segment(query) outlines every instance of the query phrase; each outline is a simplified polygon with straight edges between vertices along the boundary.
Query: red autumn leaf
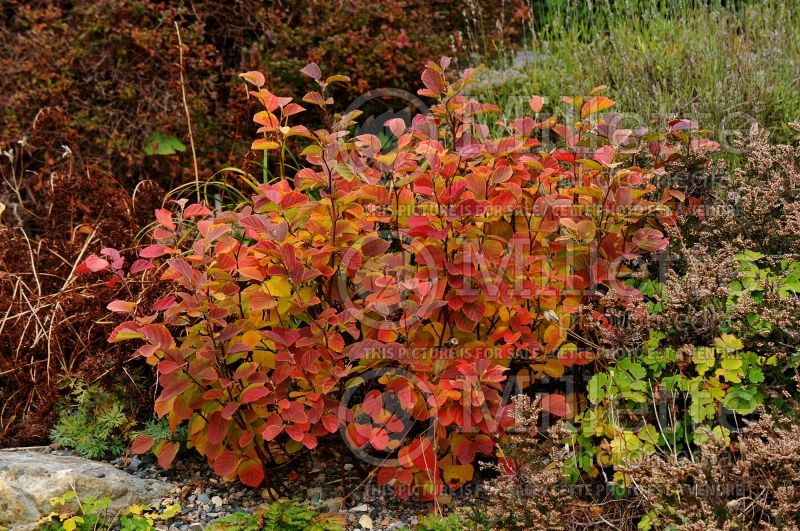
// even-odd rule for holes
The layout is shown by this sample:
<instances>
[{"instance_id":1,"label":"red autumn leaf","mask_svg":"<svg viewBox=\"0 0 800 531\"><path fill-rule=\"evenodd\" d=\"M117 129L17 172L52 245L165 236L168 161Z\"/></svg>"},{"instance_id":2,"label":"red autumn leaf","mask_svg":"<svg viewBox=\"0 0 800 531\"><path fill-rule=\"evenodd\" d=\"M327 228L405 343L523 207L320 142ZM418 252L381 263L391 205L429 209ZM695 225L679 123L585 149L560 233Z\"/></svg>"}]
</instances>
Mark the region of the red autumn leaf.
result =
<instances>
[{"instance_id":1,"label":"red autumn leaf","mask_svg":"<svg viewBox=\"0 0 800 531\"><path fill-rule=\"evenodd\" d=\"M212 211L204 205L200 204L190 204L183 212L183 218L200 217L206 217L211 215Z\"/></svg>"},{"instance_id":2,"label":"red autumn leaf","mask_svg":"<svg viewBox=\"0 0 800 531\"><path fill-rule=\"evenodd\" d=\"M374 390L366 394L363 403L363 411L375 419L381 412L383 407L381 392Z\"/></svg>"},{"instance_id":3,"label":"red autumn leaf","mask_svg":"<svg viewBox=\"0 0 800 531\"><path fill-rule=\"evenodd\" d=\"M166 401L182 393L192 387L193 383L189 380L181 380L165 387L164 388L159 396L162 401Z\"/></svg>"},{"instance_id":4,"label":"red autumn leaf","mask_svg":"<svg viewBox=\"0 0 800 531\"><path fill-rule=\"evenodd\" d=\"M154 346L160 349L167 349L173 345L174 341L168 329L164 325L158 324L148 324L139 328L139 333Z\"/></svg>"},{"instance_id":5,"label":"red autumn leaf","mask_svg":"<svg viewBox=\"0 0 800 531\"><path fill-rule=\"evenodd\" d=\"M268 395L269 391L265 386L257 384L253 386L250 386L242 393L241 398L241 402L245 404L256 401Z\"/></svg>"},{"instance_id":6,"label":"red autumn leaf","mask_svg":"<svg viewBox=\"0 0 800 531\"><path fill-rule=\"evenodd\" d=\"M133 440L132 445L132 449L135 454L141 454L145 453L151 449L155 441L153 437L147 434L143 434L138 436Z\"/></svg>"},{"instance_id":7,"label":"red autumn leaf","mask_svg":"<svg viewBox=\"0 0 800 531\"><path fill-rule=\"evenodd\" d=\"M167 229L173 231L177 228L172 218L172 213L168 210L163 208L155 209L155 216L158 222Z\"/></svg>"},{"instance_id":8,"label":"red autumn leaf","mask_svg":"<svg viewBox=\"0 0 800 531\"><path fill-rule=\"evenodd\" d=\"M158 367L158 372L161 374L170 374L175 371L181 369L182 365L172 360L166 359L159 362Z\"/></svg>"},{"instance_id":9,"label":"red autumn leaf","mask_svg":"<svg viewBox=\"0 0 800 531\"><path fill-rule=\"evenodd\" d=\"M402 135L406 128L405 121L401 118L393 118L386 121L384 125L389 128L393 135L398 138Z\"/></svg>"},{"instance_id":10,"label":"red autumn leaf","mask_svg":"<svg viewBox=\"0 0 800 531\"><path fill-rule=\"evenodd\" d=\"M209 415L206 434L209 442L213 444L219 444L224 440L227 433L228 421L224 419L220 411L215 411Z\"/></svg>"},{"instance_id":11,"label":"red autumn leaf","mask_svg":"<svg viewBox=\"0 0 800 531\"><path fill-rule=\"evenodd\" d=\"M224 450L214 459L213 469L216 474L223 477L228 477L233 475L237 470L239 463L239 456L233 452L228 450Z\"/></svg>"},{"instance_id":12,"label":"red autumn leaf","mask_svg":"<svg viewBox=\"0 0 800 531\"><path fill-rule=\"evenodd\" d=\"M239 448L244 448L248 446L252 443L254 439L254 433L250 430L246 430L240 437L238 441Z\"/></svg>"},{"instance_id":13,"label":"red autumn leaf","mask_svg":"<svg viewBox=\"0 0 800 531\"><path fill-rule=\"evenodd\" d=\"M571 409L564 395L556 394L547 394L542 397L541 404L541 408L545 411L557 416L567 416L571 414Z\"/></svg>"},{"instance_id":14,"label":"red autumn leaf","mask_svg":"<svg viewBox=\"0 0 800 531\"><path fill-rule=\"evenodd\" d=\"M306 195L295 192L290 192L281 199L280 206L285 209L290 208L297 205L305 203L308 201L308 197Z\"/></svg>"},{"instance_id":15,"label":"red autumn leaf","mask_svg":"<svg viewBox=\"0 0 800 531\"><path fill-rule=\"evenodd\" d=\"M379 485L386 485L396 477L397 473L394 467L385 466L383 467L379 467L376 478Z\"/></svg>"},{"instance_id":16,"label":"red autumn leaf","mask_svg":"<svg viewBox=\"0 0 800 531\"><path fill-rule=\"evenodd\" d=\"M384 254L390 246L390 242L381 238L374 237L367 239L363 244L362 242L361 250L364 255L370 257L378 256Z\"/></svg>"},{"instance_id":17,"label":"red autumn leaf","mask_svg":"<svg viewBox=\"0 0 800 531\"><path fill-rule=\"evenodd\" d=\"M290 425L285 426L284 430L290 438L298 442L302 442L305 436L305 432L293 424L288 424Z\"/></svg>"},{"instance_id":18,"label":"red autumn leaf","mask_svg":"<svg viewBox=\"0 0 800 531\"><path fill-rule=\"evenodd\" d=\"M383 429L378 428L373 430L370 439L370 443L375 450L382 451L387 448L389 441L389 437L387 431Z\"/></svg>"},{"instance_id":19,"label":"red autumn leaf","mask_svg":"<svg viewBox=\"0 0 800 531\"><path fill-rule=\"evenodd\" d=\"M322 416L321 420L326 430L330 433L334 433L338 430L339 426L339 421L337 416L332 414L328 414Z\"/></svg>"},{"instance_id":20,"label":"red autumn leaf","mask_svg":"<svg viewBox=\"0 0 800 531\"><path fill-rule=\"evenodd\" d=\"M225 404L225 405L220 412L221 417L226 421L231 419L236 411L240 408L240 403L232 402Z\"/></svg>"},{"instance_id":21,"label":"red autumn leaf","mask_svg":"<svg viewBox=\"0 0 800 531\"><path fill-rule=\"evenodd\" d=\"M316 436L310 433L305 433L301 442L307 449L311 450L315 448L318 444L318 440Z\"/></svg>"},{"instance_id":22,"label":"red autumn leaf","mask_svg":"<svg viewBox=\"0 0 800 531\"><path fill-rule=\"evenodd\" d=\"M668 241L659 230L648 227L641 228L633 235L632 240L638 250L648 252L655 252L667 249Z\"/></svg>"},{"instance_id":23,"label":"red autumn leaf","mask_svg":"<svg viewBox=\"0 0 800 531\"><path fill-rule=\"evenodd\" d=\"M596 160L605 166L610 166L613 162L615 151L610 145L607 145L602 147L595 151L593 156L595 160Z\"/></svg>"},{"instance_id":24,"label":"red autumn leaf","mask_svg":"<svg viewBox=\"0 0 800 531\"><path fill-rule=\"evenodd\" d=\"M170 441L164 443L159 452L157 461L159 466L164 469L170 469L173 461L180 447L179 443Z\"/></svg>"},{"instance_id":25,"label":"red autumn leaf","mask_svg":"<svg viewBox=\"0 0 800 531\"><path fill-rule=\"evenodd\" d=\"M260 486L264 478L264 467L260 462L253 460L248 460L240 465L238 471L238 476L240 480L244 485L254 488Z\"/></svg>"},{"instance_id":26,"label":"red autumn leaf","mask_svg":"<svg viewBox=\"0 0 800 531\"><path fill-rule=\"evenodd\" d=\"M282 432L283 430L282 420L279 415L273 413L267 420L263 426L261 432L261 434L264 440L269 441L273 440L276 436Z\"/></svg>"},{"instance_id":27,"label":"red autumn leaf","mask_svg":"<svg viewBox=\"0 0 800 531\"><path fill-rule=\"evenodd\" d=\"M167 253L166 247L162 245L157 244L153 244L146 247L140 251L139 256L142 258L156 258L162 256Z\"/></svg>"},{"instance_id":28,"label":"red autumn leaf","mask_svg":"<svg viewBox=\"0 0 800 531\"><path fill-rule=\"evenodd\" d=\"M423 83L428 90L436 96L445 90L445 82L442 73L437 70L429 68L425 68L421 77Z\"/></svg>"},{"instance_id":29,"label":"red autumn leaf","mask_svg":"<svg viewBox=\"0 0 800 531\"><path fill-rule=\"evenodd\" d=\"M131 266L129 271L131 275L139 273L154 267L152 263L148 260L141 259L137 259Z\"/></svg>"}]
</instances>

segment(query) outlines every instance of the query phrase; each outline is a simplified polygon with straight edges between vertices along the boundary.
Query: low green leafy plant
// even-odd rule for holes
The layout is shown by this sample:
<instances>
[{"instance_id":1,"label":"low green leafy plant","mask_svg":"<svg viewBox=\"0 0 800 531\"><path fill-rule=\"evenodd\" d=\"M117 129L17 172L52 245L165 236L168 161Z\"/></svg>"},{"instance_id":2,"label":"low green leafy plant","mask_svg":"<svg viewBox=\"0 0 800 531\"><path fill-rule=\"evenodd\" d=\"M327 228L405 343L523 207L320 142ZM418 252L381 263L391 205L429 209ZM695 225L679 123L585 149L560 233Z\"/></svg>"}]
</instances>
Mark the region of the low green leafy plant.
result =
<instances>
[{"instance_id":1,"label":"low green leafy plant","mask_svg":"<svg viewBox=\"0 0 800 531\"><path fill-rule=\"evenodd\" d=\"M651 330L642 350L625 356L592 377L587 386L588 409L575 417L574 433L575 455L564 471L574 481L583 472L593 479L610 467L614 469L612 481L621 486L627 485L626 474L615 469L654 451L675 455L692 455L693 450L712 439L730 445L732 433L745 428L741 417L753 414L769 395L779 396L778 390L785 382L784 372L792 373L797 366L796 360L772 352L762 344L780 332L764 314L766 301L779 302L800 292L800 262L782 260L773 266L759 264L767 257L755 251L746 251L734 256L739 270L736 279L728 283L723 315L714 342L704 345L671 345L670 330L661 331ZM664 299L660 284L648 281L642 290L643 294ZM650 311L659 312L663 308L658 301L648 304Z\"/></svg>"},{"instance_id":2,"label":"low green leafy plant","mask_svg":"<svg viewBox=\"0 0 800 531\"><path fill-rule=\"evenodd\" d=\"M465 529L461 521L457 515L451 514L445 517L433 514L435 515L427 515L419 519L419 523L415 531L461 531Z\"/></svg>"},{"instance_id":3,"label":"low green leafy plant","mask_svg":"<svg viewBox=\"0 0 800 531\"><path fill-rule=\"evenodd\" d=\"M55 497L50 500L50 504L54 507L54 511L37 523L39 529L43 531L88 531L109 530L116 527L122 531L150 531L155 529L156 522L170 520L180 512L181 508L178 504L171 505L161 512L149 506L143 505L132 505L121 513L115 514L108 509L112 501L108 497L98 498L89 496L81 500L74 489L61 496Z\"/></svg>"},{"instance_id":4,"label":"low green leafy plant","mask_svg":"<svg viewBox=\"0 0 800 531\"><path fill-rule=\"evenodd\" d=\"M217 520L208 527L208 531L343 531L345 522L341 516L336 514L321 513L311 506L297 502L285 501L278 501L258 509L252 513L240 511Z\"/></svg>"},{"instance_id":5,"label":"low green leafy plant","mask_svg":"<svg viewBox=\"0 0 800 531\"><path fill-rule=\"evenodd\" d=\"M60 446L73 449L81 456L94 459L121 455L128 445L128 437L135 423L129 402L117 392L107 390L97 384L89 384L77 379L66 384L70 390L66 399L62 401L56 426L51 431L51 441Z\"/></svg>"},{"instance_id":6,"label":"low green leafy plant","mask_svg":"<svg viewBox=\"0 0 800 531\"><path fill-rule=\"evenodd\" d=\"M722 412L740 416L752 414L763 401L764 395L757 385L764 381L763 365L775 362L761 358L752 352L744 351L742 342L733 335L724 334L716 339L713 346L698 346L679 350L659 347L664 334L654 334L646 344L642 355L622 358L605 371L594 375L588 383L588 398L592 406L576 417L575 432L576 456L567 467L566 473L575 480L581 472L595 478L608 466L618 467L659 449L675 455L691 453L694 445L708 442L709 438L730 442L731 429L737 426L737 421L729 422ZM612 480L621 486L626 485L626 475L615 469Z\"/></svg>"}]
</instances>

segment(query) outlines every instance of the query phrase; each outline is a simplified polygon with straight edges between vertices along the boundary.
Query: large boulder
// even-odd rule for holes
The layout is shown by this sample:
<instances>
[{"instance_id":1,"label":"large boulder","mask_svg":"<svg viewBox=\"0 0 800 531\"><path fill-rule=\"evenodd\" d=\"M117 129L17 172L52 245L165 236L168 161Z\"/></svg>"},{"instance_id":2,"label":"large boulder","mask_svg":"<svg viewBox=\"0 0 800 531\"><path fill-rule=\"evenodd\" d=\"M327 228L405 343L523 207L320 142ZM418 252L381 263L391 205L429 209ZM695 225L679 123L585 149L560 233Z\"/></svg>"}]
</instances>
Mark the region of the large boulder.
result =
<instances>
[{"instance_id":1,"label":"large boulder","mask_svg":"<svg viewBox=\"0 0 800 531\"><path fill-rule=\"evenodd\" d=\"M91 496L97 498L108 497L112 500L107 513L113 515L133 504L151 504L167 496L173 486L168 482L138 478L107 464L78 457L58 455L28 450L0 450L0 527L5 526L16 531L34 529L36 521L54 511L49 499L64 494L74 488L79 498Z\"/></svg>"}]
</instances>

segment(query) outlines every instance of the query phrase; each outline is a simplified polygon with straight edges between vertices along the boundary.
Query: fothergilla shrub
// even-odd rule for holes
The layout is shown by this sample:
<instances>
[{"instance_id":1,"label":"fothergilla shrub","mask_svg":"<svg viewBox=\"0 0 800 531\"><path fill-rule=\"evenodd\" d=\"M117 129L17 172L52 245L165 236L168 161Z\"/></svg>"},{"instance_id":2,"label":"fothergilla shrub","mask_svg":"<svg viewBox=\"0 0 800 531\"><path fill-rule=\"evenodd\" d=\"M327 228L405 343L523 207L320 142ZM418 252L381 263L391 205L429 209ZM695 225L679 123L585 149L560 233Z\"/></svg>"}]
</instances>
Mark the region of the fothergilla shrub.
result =
<instances>
[{"instance_id":1,"label":"fothergilla shrub","mask_svg":"<svg viewBox=\"0 0 800 531\"><path fill-rule=\"evenodd\" d=\"M242 75L264 108L254 116L259 136L251 147L264 153L265 173L250 202L228 211L180 201L176 210L158 209L152 240L126 274L120 261L91 256L83 270L112 270L124 282L128 274L156 274L175 291L150 305L116 300L108 307L131 316L110 335L110 341L140 340L139 354L158 369L161 391L154 410L174 427L188 422L188 445L205 456L218 474L256 487L264 481L266 467L338 431L359 457L376 465L378 482L429 499L472 479L475 457L496 455L498 439L514 424L506 387L509 359L523 351L537 374L563 373L565 367L593 361L584 344L567 341L577 314L595 294L615 290L627 297L637 293L620 280L627 272L627 262L667 247L659 224L674 222L671 206L682 195L668 190L654 198L654 178L686 153L709 147L695 140L685 121L674 121L664 135L618 128L601 116L614 103L596 90L588 97L567 100L581 119L571 124L541 115L542 98L531 98L532 115L504 121L496 108L462 96L472 71L450 82L447 59L425 66L421 95L435 100L428 114L387 121L385 138L350 133L360 112L332 114L328 86L348 80L343 76L324 77L315 63L302 70L320 86L302 99L330 116L330 128L312 131L294 121L305 109L290 98L272 95L258 71ZM555 416L571 414L565 395L545 395L542 406ZM162 466L169 467L179 447L163 440L154 449ZM134 451L149 451L154 439L142 435L134 443Z\"/></svg>"}]
</instances>

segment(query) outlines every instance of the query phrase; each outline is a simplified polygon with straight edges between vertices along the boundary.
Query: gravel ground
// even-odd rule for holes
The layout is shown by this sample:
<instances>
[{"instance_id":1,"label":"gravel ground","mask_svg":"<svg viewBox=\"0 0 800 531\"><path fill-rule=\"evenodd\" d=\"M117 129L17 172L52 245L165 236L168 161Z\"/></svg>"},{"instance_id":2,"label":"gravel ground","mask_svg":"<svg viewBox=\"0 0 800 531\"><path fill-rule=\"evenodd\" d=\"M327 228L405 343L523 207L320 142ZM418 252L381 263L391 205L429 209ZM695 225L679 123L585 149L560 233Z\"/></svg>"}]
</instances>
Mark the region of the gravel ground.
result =
<instances>
[{"instance_id":1,"label":"gravel ground","mask_svg":"<svg viewBox=\"0 0 800 531\"><path fill-rule=\"evenodd\" d=\"M312 455L294 480L284 481L288 491L284 497L309 502L325 510L341 514L347 522L350 530L368 529L392 530L415 527L420 516L427 514L431 509L431 504L399 499L375 485L373 478L366 479L366 469L361 469L357 463L341 455L324 455L320 452ZM198 531L218 518L241 510L250 511L271 501L267 490L263 488L253 489L236 482L226 482L219 479L198 455L188 452L177 459L173 468L167 471L160 469L151 455L119 458L110 463L136 476L173 482L177 485L170 496L161 501L164 507L178 502L181 506L181 513L170 522L169 531ZM463 512L474 506L479 488L474 488L467 494L459 494L442 510Z\"/></svg>"}]
</instances>

